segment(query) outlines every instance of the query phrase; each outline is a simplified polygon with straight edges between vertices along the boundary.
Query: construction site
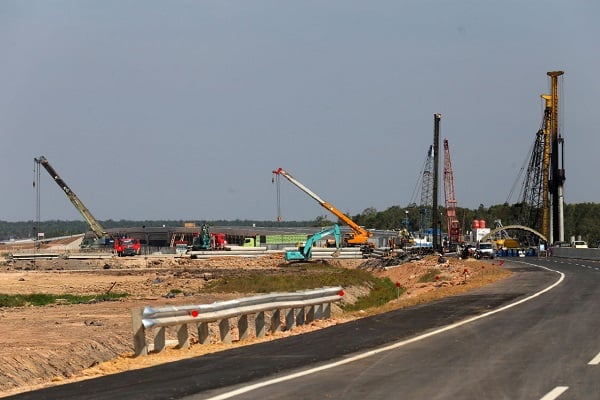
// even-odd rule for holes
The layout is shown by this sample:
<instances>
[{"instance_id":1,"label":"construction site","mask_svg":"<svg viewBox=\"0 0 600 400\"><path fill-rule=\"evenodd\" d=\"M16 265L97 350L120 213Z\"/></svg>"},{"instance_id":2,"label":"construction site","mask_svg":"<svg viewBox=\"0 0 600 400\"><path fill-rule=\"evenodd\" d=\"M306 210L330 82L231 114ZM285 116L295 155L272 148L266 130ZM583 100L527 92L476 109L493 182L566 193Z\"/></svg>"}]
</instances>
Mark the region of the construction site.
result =
<instances>
[{"instance_id":1,"label":"construction site","mask_svg":"<svg viewBox=\"0 0 600 400\"><path fill-rule=\"evenodd\" d=\"M377 277L391 279L404 293L394 305L385 305L377 310L348 313L336 307L332 318L264 339L268 340L344 322L393 307L404 307L473 289L508 277L498 257L540 256L555 242L565 242L562 209L565 174L562 149L564 141L559 130L559 80L563 71L548 72L551 93L540 95L545 104L540 130L533 135L533 147L518 203L522 204L519 220L506 225L499 221L472 220L465 227L457 214L460 195L455 192L449 139L440 140L442 114L433 114L433 139L419 175L418 193L413 196L419 213L419 226L404 225L392 230L366 229L284 169L276 168L272 172L279 203L279 187L284 180L324 208L335 221L333 226L292 228L211 226L205 223L190 222L180 226L104 228L44 156L34 158L39 189L42 168L48 173L89 225L89 231L73 237L49 238L39 231L35 240L3 242L0 266L0 293L8 295L27 293L79 294L128 293L128 297L117 301L72 305L58 303L45 307L35 325L27 321L40 311L35 307L0 307L0 333L3 338L1 396L47 386L204 354L227 347L218 343L157 355L142 361L131 355L131 308L149 304L169 304L204 303L237 298L246 293L203 294L201 289L214 279L256 273L268 275L302 274L316 264L340 268L368 270ZM366 286L347 287L344 302L353 303L372 288ZM235 346L253 344L255 340L235 340ZM38 189L37 223L40 218ZM444 203L439 202L441 189L444 194Z\"/></svg>"}]
</instances>

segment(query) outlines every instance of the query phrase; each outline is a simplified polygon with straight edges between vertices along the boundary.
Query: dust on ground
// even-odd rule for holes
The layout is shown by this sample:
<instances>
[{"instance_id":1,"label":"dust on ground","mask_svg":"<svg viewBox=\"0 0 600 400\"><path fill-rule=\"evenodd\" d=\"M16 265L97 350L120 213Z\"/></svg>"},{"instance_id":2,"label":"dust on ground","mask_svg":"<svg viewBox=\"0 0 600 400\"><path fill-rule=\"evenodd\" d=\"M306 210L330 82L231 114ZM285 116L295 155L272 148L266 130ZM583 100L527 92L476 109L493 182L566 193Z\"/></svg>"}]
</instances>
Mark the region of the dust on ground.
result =
<instances>
[{"instance_id":1,"label":"dust on ground","mask_svg":"<svg viewBox=\"0 0 600 400\"><path fill-rule=\"evenodd\" d=\"M242 275L246 272L281 273L282 253L254 258L229 257L194 260L182 257L151 258L147 257L117 258L98 260L68 260L62 259L0 262L0 294L22 294L41 293L82 295L111 293L129 293L128 297L117 300L74 305L60 304L38 307L0 308L0 336L3 350L0 356L0 397L40 388L163 363L263 341L272 340L346 322L353 319L466 291L506 277L509 273L492 261L461 260L454 258L440 259L435 255L385 268L371 260L336 260L330 263L347 268L368 268L376 276L389 278L407 291L398 299L378 309L345 313L337 306L332 307L332 318L296 327L291 331L268 334L263 338L236 339L232 328L233 344L226 345L217 341L216 327L211 325L212 343L201 346L192 331L190 349L169 349L143 357L133 357L132 309L150 305L200 304L246 296L240 293L216 294L199 294L199 290L208 281L220 276ZM345 288L344 301L350 303L370 290L365 287ZM427 274L434 274L436 278L424 283L420 279Z\"/></svg>"}]
</instances>

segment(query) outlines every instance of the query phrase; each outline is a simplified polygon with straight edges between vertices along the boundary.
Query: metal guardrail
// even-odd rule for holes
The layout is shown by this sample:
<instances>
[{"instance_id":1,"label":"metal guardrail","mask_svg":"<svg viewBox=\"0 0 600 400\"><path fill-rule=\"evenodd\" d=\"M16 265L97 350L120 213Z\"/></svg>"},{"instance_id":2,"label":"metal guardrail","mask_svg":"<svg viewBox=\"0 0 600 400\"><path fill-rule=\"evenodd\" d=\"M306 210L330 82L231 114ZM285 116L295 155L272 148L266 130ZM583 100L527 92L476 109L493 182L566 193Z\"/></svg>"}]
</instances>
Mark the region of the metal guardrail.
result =
<instances>
[{"instance_id":1,"label":"metal guardrail","mask_svg":"<svg viewBox=\"0 0 600 400\"><path fill-rule=\"evenodd\" d=\"M254 315L256 337L264 337L266 330L266 321L265 312L271 311L269 331L273 333L281 330L281 313L285 309L285 329L290 330L297 325L302 325L316 319L331 318L331 303L341 300L344 294L342 286L283 293L273 293L207 304L159 307L161 308L145 307L132 310L132 323L134 335L134 351L136 356L148 354L148 345L146 341L146 330L153 331L154 351L159 352L165 348L165 327L176 327L177 342L180 349L189 347L188 323L197 325L198 339L201 344L209 344L209 323L218 322L220 340L224 343L231 343L231 339L229 318L237 317L239 340L249 337L249 315Z\"/></svg>"}]
</instances>

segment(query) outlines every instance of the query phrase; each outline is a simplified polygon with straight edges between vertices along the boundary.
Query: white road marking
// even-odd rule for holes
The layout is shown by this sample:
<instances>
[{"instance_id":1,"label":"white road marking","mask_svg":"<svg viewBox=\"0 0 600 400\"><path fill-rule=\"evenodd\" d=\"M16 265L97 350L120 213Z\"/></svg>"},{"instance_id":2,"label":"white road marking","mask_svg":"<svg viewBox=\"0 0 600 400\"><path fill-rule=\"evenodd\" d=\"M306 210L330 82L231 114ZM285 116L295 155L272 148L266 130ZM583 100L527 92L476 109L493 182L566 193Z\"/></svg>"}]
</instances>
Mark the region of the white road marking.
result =
<instances>
[{"instance_id":1,"label":"white road marking","mask_svg":"<svg viewBox=\"0 0 600 400\"><path fill-rule=\"evenodd\" d=\"M590 365L599 365L600 363L600 353L599 353L587 364Z\"/></svg>"},{"instance_id":2,"label":"white road marking","mask_svg":"<svg viewBox=\"0 0 600 400\"><path fill-rule=\"evenodd\" d=\"M509 309L533 299L551 290L560 284L564 280L565 276L562 272L554 270L534 264L523 262L523 264L530 265L558 273L560 277L557 281L544 289L530 296L492 311L452 324L416 337L391 344L385 347L369 351L331 363L275 378L250 385L206 399L204 400L225 400L264 387L291 380L333 368L366 358L404 346L427 338L459 327L492 315ZM545 397L541 400L550 400L556 397Z\"/></svg>"},{"instance_id":3,"label":"white road marking","mask_svg":"<svg viewBox=\"0 0 600 400\"><path fill-rule=\"evenodd\" d=\"M567 386L557 386L540 399L541 400L552 400L556 399L570 387Z\"/></svg>"}]
</instances>

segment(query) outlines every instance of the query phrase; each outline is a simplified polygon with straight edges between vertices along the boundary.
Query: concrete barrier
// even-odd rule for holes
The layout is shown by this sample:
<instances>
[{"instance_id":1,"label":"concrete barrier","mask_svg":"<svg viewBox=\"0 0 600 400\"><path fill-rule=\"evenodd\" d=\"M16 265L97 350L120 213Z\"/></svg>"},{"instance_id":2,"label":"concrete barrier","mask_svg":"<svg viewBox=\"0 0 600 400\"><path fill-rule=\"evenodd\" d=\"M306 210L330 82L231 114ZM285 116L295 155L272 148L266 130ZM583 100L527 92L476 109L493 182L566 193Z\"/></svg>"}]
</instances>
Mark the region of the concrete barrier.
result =
<instances>
[{"instance_id":1,"label":"concrete barrier","mask_svg":"<svg viewBox=\"0 0 600 400\"><path fill-rule=\"evenodd\" d=\"M165 327L176 327L177 344L179 348L189 348L188 324L196 324L199 342L203 344L209 344L209 323L218 322L220 340L225 343L231 343L230 326L229 319L236 317L240 341L249 336L249 315L254 315L256 337L265 336L266 326L265 312L270 312L269 332L276 332L281 329L281 316L285 310L285 329L290 330L297 325L302 325L316 319L329 318L331 314L331 303L341 300L344 293L342 287L329 287L286 293L273 293L208 304L175 306L169 306L158 308L148 307L132 309L132 324L134 336L134 351L136 356L148 354L148 346L146 340L146 331L150 330L153 334L154 351L161 352L166 346Z\"/></svg>"},{"instance_id":2,"label":"concrete barrier","mask_svg":"<svg viewBox=\"0 0 600 400\"><path fill-rule=\"evenodd\" d=\"M600 248L573 248L561 247L551 248L551 254L553 257L566 258L571 258L591 260L600 260Z\"/></svg>"}]
</instances>

